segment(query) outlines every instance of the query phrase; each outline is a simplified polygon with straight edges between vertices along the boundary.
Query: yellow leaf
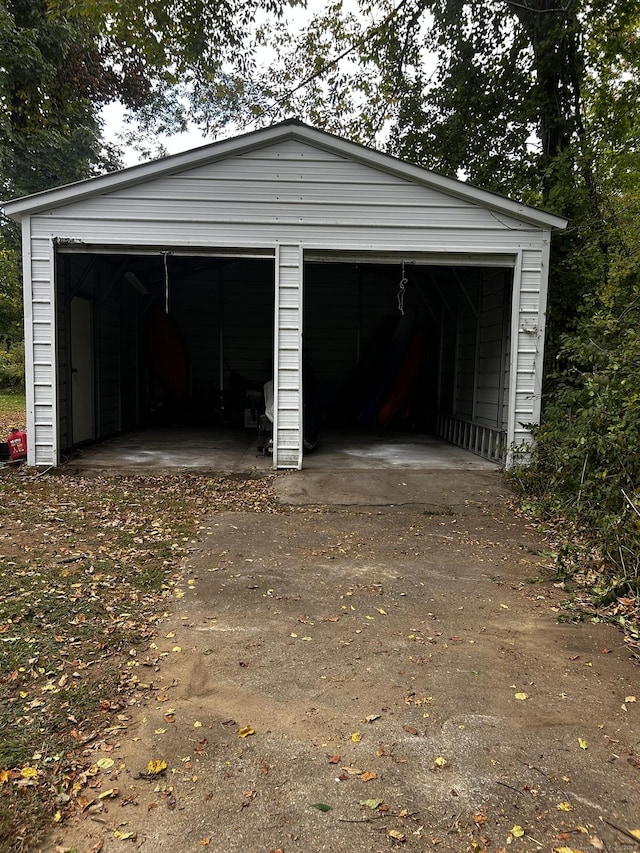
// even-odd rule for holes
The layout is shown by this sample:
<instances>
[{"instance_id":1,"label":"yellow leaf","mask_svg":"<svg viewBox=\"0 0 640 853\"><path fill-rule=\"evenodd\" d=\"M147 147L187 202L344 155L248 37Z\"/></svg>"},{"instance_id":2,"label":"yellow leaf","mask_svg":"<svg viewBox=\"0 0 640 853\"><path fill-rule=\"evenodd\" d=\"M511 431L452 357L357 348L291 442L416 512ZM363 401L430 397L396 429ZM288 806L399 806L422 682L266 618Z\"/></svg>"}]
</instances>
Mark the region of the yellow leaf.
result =
<instances>
[{"instance_id":1,"label":"yellow leaf","mask_svg":"<svg viewBox=\"0 0 640 853\"><path fill-rule=\"evenodd\" d=\"M162 734L166 733L167 730L164 728L158 728L153 732L156 734Z\"/></svg>"},{"instance_id":2,"label":"yellow leaf","mask_svg":"<svg viewBox=\"0 0 640 853\"><path fill-rule=\"evenodd\" d=\"M111 788L102 792L98 795L98 799L101 800L109 798L112 799L118 796L119 789L115 788Z\"/></svg>"},{"instance_id":3,"label":"yellow leaf","mask_svg":"<svg viewBox=\"0 0 640 853\"><path fill-rule=\"evenodd\" d=\"M444 757L440 756L434 760L434 764L438 767L443 767L447 765L447 761Z\"/></svg>"},{"instance_id":4,"label":"yellow leaf","mask_svg":"<svg viewBox=\"0 0 640 853\"><path fill-rule=\"evenodd\" d=\"M58 823L62 820L62 816L61 811L57 810L53 818L54 822Z\"/></svg>"},{"instance_id":5,"label":"yellow leaf","mask_svg":"<svg viewBox=\"0 0 640 853\"><path fill-rule=\"evenodd\" d=\"M99 768L103 770L107 770L114 766L114 759L108 758L100 758L96 763Z\"/></svg>"},{"instance_id":6,"label":"yellow leaf","mask_svg":"<svg viewBox=\"0 0 640 853\"><path fill-rule=\"evenodd\" d=\"M239 729L237 733L240 738L245 738L255 734L255 732L251 725L248 725L240 729Z\"/></svg>"},{"instance_id":7,"label":"yellow leaf","mask_svg":"<svg viewBox=\"0 0 640 853\"><path fill-rule=\"evenodd\" d=\"M357 731L351 734L351 739L354 743L358 743L361 742L361 736L360 732Z\"/></svg>"},{"instance_id":8,"label":"yellow leaf","mask_svg":"<svg viewBox=\"0 0 640 853\"><path fill-rule=\"evenodd\" d=\"M20 774L23 778L29 779L30 778L34 778L38 776L38 771L36 767L27 766L21 769Z\"/></svg>"},{"instance_id":9,"label":"yellow leaf","mask_svg":"<svg viewBox=\"0 0 640 853\"><path fill-rule=\"evenodd\" d=\"M0 787L7 783L9 780L9 772L5 769L1 770L0 771Z\"/></svg>"},{"instance_id":10,"label":"yellow leaf","mask_svg":"<svg viewBox=\"0 0 640 853\"><path fill-rule=\"evenodd\" d=\"M406 840L406 836L400 831L395 829L389 831L388 835L395 840L400 842L404 842Z\"/></svg>"},{"instance_id":11,"label":"yellow leaf","mask_svg":"<svg viewBox=\"0 0 640 853\"><path fill-rule=\"evenodd\" d=\"M202 722L198 721L195 721L193 725L194 725L195 729L196 728L202 727Z\"/></svg>"},{"instance_id":12,"label":"yellow leaf","mask_svg":"<svg viewBox=\"0 0 640 853\"><path fill-rule=\"evenodd\" d=\"M377 773L376 773L372 771L365 771L365 772L361 774L359 778L363 781L365 782L370 781L377 778Z\"/></svg>"},{"instance_id":13,"label":"yellow leaf","mask_svg":"<svg viewBox=\"0 0 640 853\"><path fill-rule=\"evenodd\" d=\"M114 832L114 838L121 840L136 840L136 833L132 831L124 832L116 829Z\"/></svg>"},{"instance_id":14,"label":"yellow leaf","mask_svg":"<svg viewBox=\"0 0 640 853\"><path fill-rule=\"evenodd\" d=\"M210 844L211 838L209 837L205 837L198 842L202 846L207 846Z\"/></svg>"},{"instance_id":15,"label":"yellow leaf","mask_svg":"<svg viewBox=\"0 0 640 853\"><path fill-rule=\"evenodd\" d=\"M518 700L523 700L523 701L529 698L527 693L521 692L517 692L519 693L515 693L515 698Z\"/></svg>"},{"instance_id":16,"label":"yellow leaf","mask_svg":"<svg viewBox=\"0 0 640 853\"><path fill-rule=\"evenodd\" d=\"M635 703L637 700L635 695L625 696L625 703Z\"/></svg>"},{"instance_id":17,"label":"yellow leaf","mask_svg":"<svg viewBox=\"0 0 640 853\"><path fill-rule=\"evenodd\" d=\"M509 609L509 606L505 604L500 604L500 607L504 609Z\"/></svg>"},{"instance_id":18,"label":"yellow leaf","mask_svg":"<svg viewBox=\"0 0 640 853\"><path fill-rule=\"evenodd\" d=\"M578 742L581 749L588 749L588 742L582 738L578 738Z\"/></svg>"},{"instance_id":19,"label":"yellow leaf","mask_svg":"<svg viewBox=\"0 0 640 853\"><path fill-rule=\"evenodd\" d=\"M565 847L561 847L553 848L554 853L582 853L582 851L572 848L564 846Z\"/></svg>"},{"instance_id":20,"label":"yellow leaf","mask_svg":"<svg viewBox=\"0 0 640 853\"><path fill-rule=\"evenodd\" d=\"M177 645L172 648L172 650L173 652L178 653L182 652L182 648L179 646Z\"/></svg>"},{"instance_id":21,"label":"yellow leaf","mask_svg":"<svg viewBox=\"0 0 640 853\"><path fill-rule=\"evenodd\" d=\"M510 831L512 836L518 838L524 836L525 833L523 828L519 825L514 825Z\"/></svg>"},{"instance_id":22,"label":"yellow leaf","mask_svg":"<svg viewBox=\"0 0 640 853\"><path fill-rule=\"evenodd\" d=\"M157 775L161 773L166 769L167 765L164 760L157 760L151 759L148 763L146 771L148 775Z\"/></svg>"},{"instance_id":23,"label":"yellow leaf","mask_svg":"<svg viewBox=\"0 0 640 853\"><path fill-rule=\"evenodd\" d=\"M567 811L565 812L571 811L573 810L573 806L568 801L564 801L557 804L556 809L562 811Z\"/></svg>"},{"instance_id":24,"label":"yellow leaf","mask_svg":"<svg viewBox=\"0 0 640 853\"><path fill-rule=\"evenodd\" d=\"M382 615L387 615L386 611L382 608L376 608L377 612L381 614Z\"/></svg>"},{"instance_id":25,"label":"yellow leaf","mask_svg":"<svg viewBox=\"0 0 640 853\"><path fill-rule=\"evenodd\" d=\"M640 840L640 829L632 829L634 830L629 830L629 834L633 836L635 838L639 840Z\"/></svg>"}]
</instances>

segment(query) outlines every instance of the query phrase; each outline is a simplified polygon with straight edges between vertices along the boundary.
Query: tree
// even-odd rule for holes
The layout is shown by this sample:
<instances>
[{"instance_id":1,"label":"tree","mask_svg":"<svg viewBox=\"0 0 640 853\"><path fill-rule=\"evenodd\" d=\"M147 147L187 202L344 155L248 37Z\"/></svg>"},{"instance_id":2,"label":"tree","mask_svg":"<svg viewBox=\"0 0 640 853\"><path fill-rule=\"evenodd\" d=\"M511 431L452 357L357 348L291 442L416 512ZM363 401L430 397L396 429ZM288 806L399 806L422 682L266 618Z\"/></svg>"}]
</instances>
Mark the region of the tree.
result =
<instances>
[{"instance_id":1,"label":"tree","mask_svg":"<svg viewBox=\"0 0 640 853\"><path fill-rule=\"evenodd\" d=\"M104 144L101 108L112 100L123 103L148 131L166 126L174 130L185 125L184 87L189 84L193 109L200 81L207 81L216 91L221 110L231 100L241 75L247 70L255 46L249 39L252 18L260 11L277 16L284 0L140 0L0 0L0 178L3 198L21 196L90 176L120 166L119 151ZM19 235L15 225L0 216L0 384L7 379L8 362L14 374L16 318L20 313Z\"/></svg>"}]
</instances>

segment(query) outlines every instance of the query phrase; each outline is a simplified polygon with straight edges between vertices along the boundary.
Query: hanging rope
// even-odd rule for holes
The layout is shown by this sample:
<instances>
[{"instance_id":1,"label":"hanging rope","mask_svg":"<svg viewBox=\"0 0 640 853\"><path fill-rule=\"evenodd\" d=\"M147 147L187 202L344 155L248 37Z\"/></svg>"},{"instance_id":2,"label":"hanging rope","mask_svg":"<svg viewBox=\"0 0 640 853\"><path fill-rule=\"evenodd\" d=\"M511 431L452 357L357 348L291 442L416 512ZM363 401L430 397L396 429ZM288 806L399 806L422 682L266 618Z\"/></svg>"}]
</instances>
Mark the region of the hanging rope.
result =
<instances>
[{"instance_id":1,"label":"hanging rope","mask_svg":"<svg viewBox=\"0 0 640 853\"><path fill-rule=\"evenodd\" d=\"M399 290L397 296L398 310L403 317L405 313L404 308L404 300L406 288L408 281L405 275L405 264L406 263L402 262L402 268L401 279L399 285Z\"/></svg>"},{"instance_id":2,"label":"hanging rope","mask_svg":"<svg viewBox=\"0 0 640 853\"><path fill-rule=\"evenodd\" d=\"M168 253L164 251L163 255L164 261L165 283L165 314L168 315L169 311L169 283L168 260Z\"/></svg>"}]
</instances>

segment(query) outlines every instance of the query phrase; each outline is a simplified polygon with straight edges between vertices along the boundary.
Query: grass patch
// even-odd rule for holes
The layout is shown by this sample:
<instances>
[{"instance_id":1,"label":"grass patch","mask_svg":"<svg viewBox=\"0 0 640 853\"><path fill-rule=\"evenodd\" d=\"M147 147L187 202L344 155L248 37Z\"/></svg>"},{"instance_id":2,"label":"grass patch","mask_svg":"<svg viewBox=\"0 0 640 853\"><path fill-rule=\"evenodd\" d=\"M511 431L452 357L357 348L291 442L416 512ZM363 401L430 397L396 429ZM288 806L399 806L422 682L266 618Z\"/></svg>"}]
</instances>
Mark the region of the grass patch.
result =
<instances>
[{"instance_id":1,"label":"grass patch","mask_svg":"<svg viewBox=\"0 0 640 853\"><path fill-rule=\"evenodd\" d=\"M206 516L215 510L279 511L271 490L272 475L259 479L215 478L173 474L161 477L83 477L59 471L40 476L27 467L8 467L0 472L0 728L0 850L37 850L54 826L54 815L62 820L76 809L74 798L91 772L91 759L80 751L87 736L97 737L114 723L114 717L148 689L149 670L138 665L154 636L155 626L175 598L175 588L181 578L181 563Z\"/></svg>"}]
</instances>

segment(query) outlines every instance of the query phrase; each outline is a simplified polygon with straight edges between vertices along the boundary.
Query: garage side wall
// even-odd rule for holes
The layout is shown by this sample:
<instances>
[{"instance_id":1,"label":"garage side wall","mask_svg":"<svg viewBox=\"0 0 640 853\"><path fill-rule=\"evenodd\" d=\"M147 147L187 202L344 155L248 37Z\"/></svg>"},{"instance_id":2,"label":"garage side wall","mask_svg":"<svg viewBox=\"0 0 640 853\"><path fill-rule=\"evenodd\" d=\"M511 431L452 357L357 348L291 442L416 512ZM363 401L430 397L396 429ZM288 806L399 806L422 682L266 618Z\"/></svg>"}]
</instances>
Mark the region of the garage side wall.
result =
<instances>
[{"instance_id":1,"label":"garage side wall","mask_svg":"<svg viewBox=\"0 0 640 853\"><path fill-rule=\"evenodd\" d=\"M23 223L23 258L24 280L26 396L27 410L28 464L43 466L54 465L58 463L56 365L56 347L54 251L51 239L47 237L34 238L31 231L31 220L27 218Z\"/></svg>"}]
</instances>

